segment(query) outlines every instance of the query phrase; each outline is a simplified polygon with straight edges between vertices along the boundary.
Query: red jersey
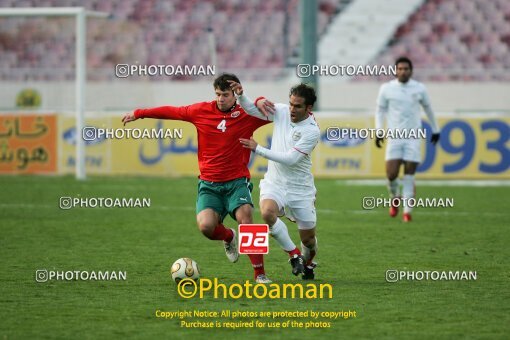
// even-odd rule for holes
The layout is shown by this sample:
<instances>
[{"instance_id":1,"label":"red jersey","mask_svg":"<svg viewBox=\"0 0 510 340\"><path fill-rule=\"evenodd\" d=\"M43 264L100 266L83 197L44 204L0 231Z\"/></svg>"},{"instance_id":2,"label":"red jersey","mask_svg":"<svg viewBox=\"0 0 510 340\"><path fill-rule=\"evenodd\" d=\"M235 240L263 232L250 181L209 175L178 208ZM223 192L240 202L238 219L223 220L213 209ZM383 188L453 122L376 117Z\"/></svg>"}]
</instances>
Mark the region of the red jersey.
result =
<instances>
[{"instance_id":1,"label":"red jersey","mask_svg":"<svg viewBox=\"0 0 510 340\"><path fill-rule=\"evenodd\" d=\"M248 115L237 103L230 111L222 112L217 108L216 101L199 103L180 107L165 106L148 109L138 109L134 111L135 118L150 118L180 120L192 123L196 127L198 136L198 158L200 173L199 178L207 181L218 182L224 182L243 177L251 178L248 168L251 150L243 147L238 139L243 138L249 139L256 129L271 122Z\"/></svg>"}]
</instances>

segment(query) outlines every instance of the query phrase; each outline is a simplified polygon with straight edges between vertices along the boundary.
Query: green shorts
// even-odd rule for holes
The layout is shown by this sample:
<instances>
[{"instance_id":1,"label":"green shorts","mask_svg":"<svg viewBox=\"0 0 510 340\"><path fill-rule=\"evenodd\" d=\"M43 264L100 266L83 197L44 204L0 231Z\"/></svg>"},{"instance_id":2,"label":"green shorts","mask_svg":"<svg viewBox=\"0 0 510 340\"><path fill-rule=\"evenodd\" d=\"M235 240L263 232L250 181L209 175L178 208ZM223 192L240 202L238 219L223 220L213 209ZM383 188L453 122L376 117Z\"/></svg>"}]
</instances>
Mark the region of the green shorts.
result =
<instances>
[{"instance_id":1,"label":"green shorts","mask_svg":"<svg viewBox=\"0 0 510 340\"><path fill-rule=\"evenodd\" d=\"M245 204L249 204L253 207L251 192L253 188L253 184L245 177L225 182L214 182L199 180L198 187L198 194L196 206L196 210L197 214L203 210L209 208L217 212L220 216L222 222L228 213L235 221L235 210L239 207Z\"/></svg>"}]
</instances>

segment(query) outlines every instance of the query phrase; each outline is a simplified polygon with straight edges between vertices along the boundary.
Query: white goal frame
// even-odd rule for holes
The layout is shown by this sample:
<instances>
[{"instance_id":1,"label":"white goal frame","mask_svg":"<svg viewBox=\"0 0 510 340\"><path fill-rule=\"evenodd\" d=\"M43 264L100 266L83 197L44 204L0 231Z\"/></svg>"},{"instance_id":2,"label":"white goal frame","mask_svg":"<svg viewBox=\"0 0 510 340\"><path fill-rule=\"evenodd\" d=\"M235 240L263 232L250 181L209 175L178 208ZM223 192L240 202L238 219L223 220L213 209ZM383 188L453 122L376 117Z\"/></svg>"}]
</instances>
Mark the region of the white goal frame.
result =
<instances>
[{"instance_id":1,"label":"white goal frame","mask_svg":"<svg viewBox=\"0 0 510 340\"><path fill-rule=\"evenodd\" d=\"M82 133L84 126L85 99L86 93L86 21L87 17L106 18L111 14L105 12L89 11L82 7L33 7L31 8L0 8L0 17L39 16L47 17L54 16L67 16L74 17L76 22L76 29L75 84L76 138L76 156L75 175L78 180L86 180L85 159L85 142L83 138Z\"/></svg>"}]
</instances>

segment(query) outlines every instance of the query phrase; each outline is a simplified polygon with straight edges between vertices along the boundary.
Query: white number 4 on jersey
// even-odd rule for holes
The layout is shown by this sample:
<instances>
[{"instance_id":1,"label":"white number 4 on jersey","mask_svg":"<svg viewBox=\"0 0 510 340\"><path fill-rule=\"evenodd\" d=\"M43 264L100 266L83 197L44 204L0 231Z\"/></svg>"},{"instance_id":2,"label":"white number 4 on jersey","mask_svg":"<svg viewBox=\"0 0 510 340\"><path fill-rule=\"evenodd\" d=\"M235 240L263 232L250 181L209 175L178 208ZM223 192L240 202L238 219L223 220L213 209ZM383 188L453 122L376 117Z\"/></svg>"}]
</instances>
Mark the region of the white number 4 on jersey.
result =
<instances>
[{"instance_id":1,"label":"white number 4 on jersey","mask_svg":"<svg viewBox=\"0 0 510 340\"><path fill-rule=\"evenodd\" d=\"M224 119L218 124L217 129L221 130L223 132L227 131L226 130L226 120Z\"/></svg>"}]
</instances>

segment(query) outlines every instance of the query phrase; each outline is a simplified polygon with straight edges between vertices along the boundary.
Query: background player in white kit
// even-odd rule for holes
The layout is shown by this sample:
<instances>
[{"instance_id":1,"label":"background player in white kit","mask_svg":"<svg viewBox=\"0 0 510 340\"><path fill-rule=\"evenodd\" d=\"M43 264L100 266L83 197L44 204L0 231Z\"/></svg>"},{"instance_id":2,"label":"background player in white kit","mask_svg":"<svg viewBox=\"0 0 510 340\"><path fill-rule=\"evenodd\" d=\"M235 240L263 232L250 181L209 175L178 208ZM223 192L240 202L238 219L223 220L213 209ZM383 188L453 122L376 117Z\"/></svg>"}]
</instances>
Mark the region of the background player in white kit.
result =
<instances>
[{"instance_id":1,"label":"background player in white kit","mask_svg":"<svg viewBox=\"0 0 510 340\"><path fill-rule=\"evenodd\" d=\"M439 129L432 109L427 91L423 84L410 78L412 74L413 68L411 60L404 56L396 60L396 79L383 84L380 89L377 101L377 109L375 117L376 130L384 128L384 119L387 115L387 129L409 130L422 128L420 104L422 106L432 127L433 133L431 137L431 142L434 146L439 140ZM399 170L402 164L404 165L403 188L403 197L407 200L415 196L415 173L421 158L421 139L390 139L387 144L385 157L386 161L386 173L388 181L388 188L392 198L400 198ZM411 214L412 208L404 206L403 220L407 222L411 221ZM390 206L390 216L395 217L398 213L398 206ZM381 149L382 138L376 138L376 146Z\"/></svg>"},{"instance_id":2,"label":"background player in white kit","mask_svg":"<svg viewBox=\"0 0 510 340\"><path fill-rule=\"evenodd\" d=\"M248 98L244 95L240 84L231 82L232 88L239 96L239 103L248 114L264 119L268 119L274 122L273 135L270 150L261 146L252 138L239 140L244 146L253 150L259 155L269 160L268 165L268 170L260 184L260 208L263 219L270 227L271 234L289 255L293 274L298 275L302 273L305 280L314 279L314 270L316 263L312 261L317 251L317 242L315 233L316 219L316 213L314 204L316 193L313 176L311 172L311 153L319 141L320 131L311 111L316 100L315 90L311 87L304 84L297 85L290 90L289 104L274 104L264 98L258 98L257 106ZM297 223L301 240L302 254L290 238L286 225L279 217L284 216ZM257 107L261 108L262 114Z\"/></svg>"}]
</instances>

